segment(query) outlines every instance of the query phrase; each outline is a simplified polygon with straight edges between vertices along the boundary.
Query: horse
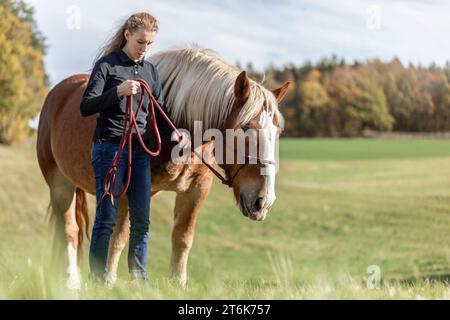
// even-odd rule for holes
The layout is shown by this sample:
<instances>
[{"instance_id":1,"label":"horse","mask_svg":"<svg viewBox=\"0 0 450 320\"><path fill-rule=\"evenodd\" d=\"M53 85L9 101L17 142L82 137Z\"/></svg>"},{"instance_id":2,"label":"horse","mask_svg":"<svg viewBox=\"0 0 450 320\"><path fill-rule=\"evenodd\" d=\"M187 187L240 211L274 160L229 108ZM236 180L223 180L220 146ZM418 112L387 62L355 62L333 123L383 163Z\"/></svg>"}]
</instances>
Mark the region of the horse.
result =
<instances>
[{"instance_id":1,"label":"horse","mask_svg":"<svg viewBox=\"0 0 450 320\"><path fill-rule=\"evenodd\" d=\"M80 111L80 103L89 78L89 74L78 74L66 78L51 89L44 102L40 115L36 148L38 163L50 193L50 215L55 223L53 251L56 259L64 258L67 269L67 286L72 289L80 289L81 278L79 265L83 240L88 235L89 221L86 193L95 195L95 186L93 170L91 164L92 138L95 126L96 117L82 118ZM278 106L291 83L287 82L281 87L271 91L249 78L246 72L228 64L212 50L196 47L170 49L154 54L148 58L155 66L159 74L168 111L177 128L183 128L193 133L195 121L202 121L204 130L215 128L222 131L235 128L270 129L267 142L274 148L276 139L283 129L283 118ZM212 185L214 175L209 166L201 162L192 161L184 162L171 160L170 142L163 142L161 154L151 160L151 197L162 191L176 191L173 228L171 237L172 249L169 277L186 286L188 257L193 241L196 222L200 208L208 195ZM271 164L258 161L257 163L217 163L219 170L223 170L233 191L234 198L244 216L259 221L264 220L275 200L275 170L267 175L261 175L261 169ZM128 200L125 196L120 199L115 227L111 236L107 264L108 275L106 281L112 285L116 281L119 258L129 238ZM213 138L192 147L188 156L193 160L198 154L202 154L207 163L215 163L215 150L218 146ZM152 129L151 136L156 137Z\"/></svg>"}]
</instances>

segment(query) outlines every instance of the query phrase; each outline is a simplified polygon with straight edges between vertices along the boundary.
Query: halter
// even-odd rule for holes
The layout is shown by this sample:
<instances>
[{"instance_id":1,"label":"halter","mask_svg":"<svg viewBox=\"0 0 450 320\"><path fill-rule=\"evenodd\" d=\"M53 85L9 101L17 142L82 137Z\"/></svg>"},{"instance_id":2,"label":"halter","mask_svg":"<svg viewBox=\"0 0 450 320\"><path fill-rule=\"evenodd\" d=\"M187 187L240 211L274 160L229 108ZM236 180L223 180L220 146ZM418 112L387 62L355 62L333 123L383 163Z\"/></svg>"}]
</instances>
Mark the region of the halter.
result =
<instances>
[{"instance_id":1,"label":"halter","mask_svg":"<svg viewBox=\"0 0 450 320\"><path fill-rule=\"evenodd\" d=\"M216 176L216 177L220 179L223 184L231 188L232 188L233 184L234 181L241 169L247 165L249 164L244 164L240 165L236 171L232 176L231 179L228 179L223 176L203 159L195 150L194 152L202 161ZM255 164L266 165L270 165L268 164L276 165L276 162L271 160L261 159L258 157L248 156L247 154L246 159L250 160L254 159L258 162Z\"/></svg>"}]
</instances>

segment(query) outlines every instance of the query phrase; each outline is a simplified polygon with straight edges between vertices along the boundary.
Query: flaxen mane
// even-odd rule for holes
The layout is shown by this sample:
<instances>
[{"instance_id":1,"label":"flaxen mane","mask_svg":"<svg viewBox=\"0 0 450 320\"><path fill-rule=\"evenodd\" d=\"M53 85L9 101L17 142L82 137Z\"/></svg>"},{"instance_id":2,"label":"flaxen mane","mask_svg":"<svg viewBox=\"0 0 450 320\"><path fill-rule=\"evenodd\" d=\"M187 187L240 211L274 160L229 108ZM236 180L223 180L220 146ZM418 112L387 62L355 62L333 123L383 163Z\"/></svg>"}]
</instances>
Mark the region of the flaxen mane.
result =
<instances>
[{"instance_id":1,"label":"flaxen mane","mask_svg":"<svg viewBox=\"0 0 450 320\"><path fill-rule=\"evenodd\" d=\"M203 128L223 128L234 101L234 84L240 71L222 60L211 50L194 47L164 51L153 55L149 59L158 70L163 86L163 91L168 109L176 125L193 131L194 121L203 121ZM243 107L238 117L235 127L242 127L261 112L263 107L267 110L273 119L275 124L283 128L283 117L279 111L277 102L273 94L255 81L250 80L251 92L249 99Z\"/></svg>"}]
</instances>

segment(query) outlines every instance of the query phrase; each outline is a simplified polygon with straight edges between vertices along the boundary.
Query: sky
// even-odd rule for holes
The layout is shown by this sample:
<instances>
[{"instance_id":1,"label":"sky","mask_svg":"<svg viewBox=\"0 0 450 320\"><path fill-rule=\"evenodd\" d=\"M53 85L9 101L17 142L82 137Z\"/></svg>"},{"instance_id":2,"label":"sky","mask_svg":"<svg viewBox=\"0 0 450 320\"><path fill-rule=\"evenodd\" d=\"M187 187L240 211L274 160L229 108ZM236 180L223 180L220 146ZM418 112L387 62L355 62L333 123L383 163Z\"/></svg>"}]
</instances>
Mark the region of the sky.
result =
<instances>
[{"instance_id":1,"label":"sky","mask_svg":"<svg viewBox=\"0 0 450 320\"><path fill-rule=\"evenodd\" d=\"M296 1L292 0L139 0L130 1L103 0L24 0L35 7L38 27L47 39L48 50L45 62L52 86L72 74L89 72L98 51L131 13L146 11L158 18L160 29L151 51L155 52L170 48L195 44L214 50L230 64L240 63L244 68L249 61L260 71L271 65L281 67L289 63L301 64L307 61L315 61L333 54L350 62L378 57L385 61L398 57L402 62L427 65L433 61L442 66L450 57L450 42L447 37L450 33L450 1L393 1L345 0L341 1L319 0Z\"/></svg>"}]
</instances>

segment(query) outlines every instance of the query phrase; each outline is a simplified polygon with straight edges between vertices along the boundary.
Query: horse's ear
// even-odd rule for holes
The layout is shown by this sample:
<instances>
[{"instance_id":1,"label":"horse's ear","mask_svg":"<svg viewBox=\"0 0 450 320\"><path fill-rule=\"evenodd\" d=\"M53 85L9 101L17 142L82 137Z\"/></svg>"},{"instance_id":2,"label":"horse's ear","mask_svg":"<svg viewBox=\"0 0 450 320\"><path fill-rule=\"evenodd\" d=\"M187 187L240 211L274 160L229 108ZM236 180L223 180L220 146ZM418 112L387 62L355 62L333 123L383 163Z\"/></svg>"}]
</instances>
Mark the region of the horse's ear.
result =
<instances>
[{"instance_id":1,"label":"horse's ear","mask_svg":"<svg viewBox=\"0 0 450 320\"><path fill-rule=\"evenodd\" d=\"M234 91L236 99L245 102L248 98L250 94L250 83L246 71L242 71L236 79Z\"/></svg>"},{"instance_id":2,"label":"horse's ear","mask_svg":"<svg viewBox=\"0 0 450 320\"><path fill-rule=\"evenodd\" d=\"M291 82L288 81L281 87L277 89L272 91L276 98L279 104L280 101L281 102L285 95L291 83Z\"/></svg>"}]
</instances>

